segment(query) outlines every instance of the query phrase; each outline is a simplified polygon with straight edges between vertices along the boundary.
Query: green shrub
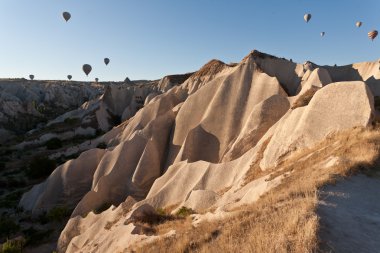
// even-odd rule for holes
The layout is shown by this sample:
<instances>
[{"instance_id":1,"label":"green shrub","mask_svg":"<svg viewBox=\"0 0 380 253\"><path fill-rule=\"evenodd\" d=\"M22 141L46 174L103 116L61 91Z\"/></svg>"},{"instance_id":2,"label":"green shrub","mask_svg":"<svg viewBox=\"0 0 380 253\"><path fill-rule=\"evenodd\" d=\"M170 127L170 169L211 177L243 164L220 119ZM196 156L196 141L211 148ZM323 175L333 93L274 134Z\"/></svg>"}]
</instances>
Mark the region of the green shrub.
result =
<instances>
[{"instance_id":1,"label":"green shrub","mask_svg":"<svg viewBox=\"0 0 380 253\"><path fill-rule=\"evenodd\" d=\"M166 211L162 208L157 208L156 211L158 215L163 215L161 216L167 215Z\"/></svg>"},{"instance_id":2,"label":"green shrub","mask_svg":"<svg viewBox=\"0 0 380 253\"><path fill-rule=\"evenodd\" d=\"M179 217L182 217L183 218L195 213L195 211L190 208L188 208L183 206L177 211L176 215Z\"/></svg>"},{"instance_id":3,"label":"green shrub","mask_svg":"<svg viewBox=\"0 0 380 253\"><path fill-rule=\"evenodd\" d=\"M97 146L97 148L102 149L106 149L107 148L107 144L103 142L99 143Z\"/></svg>"},{"instance_id":4,"label":"green shrub","mask_svg":"<svg viewBox=\"0 0 380 253\"><path fill-rule=\"evenodd\" d=\"M49 150L54 150L58 149L62 147L62 141L58 138L53 138L49 140L45 143L46 148Z\"/></svg>"},{"instance_id":5,"label":"green shrub","mask_svg":"<svg viewBox=\"0 0 380 253\"><path fill-rule=\"evenodd\" d=\"M75 153L71 155L67 156L65 156L66 161L67 160L70 160L78 158L80 156L81 152L77 152L79 153Z\"/></svg>"},{"instance_id":6,"label":"green shrub","mask_svg":"<svg viewBox=\"0 0 380 253\"><path fill-rule=\"evenodd\" d=\"M103 130L99 129L97 129L95 135L95 136L99 136L105 134L105 132Z\"/></svg>"},{"instance_id":7,"label":"green shrub","mask_svg":"<svg viewBox=\"0 0 380 253\"><path fill-rule=\"evenodd\" d=\"M10 193L9 193L0 199L0 207L7 208L15 208L19 202L23 193L23 191L21 190L17 190Z\"/></svg>"},{"instance_id":8,"label":"green shrub","mask_svg":"<svg viewBox=\"0 0 380 253\"><path fill-rule=\"evenodd\" d=\"M109 207L113 204L107 203L102 204L100 207L96 208L93 212L96 214L99 214L109 209Z\"/></svg>"},{"instance_id":9,"label":"green shrub","mask_svg":"<svg viewBox=\"0 0 380 253\"><path fill-rule=\"evenodd\" d=\"M37 179L49 176L53 171L56 167L56 162L51 160L47 157L35 157L31 162L29 165L29 169L27 171L27 176L32 179Z\"/></svg>"},{"instance_id":10,"label":"green shrub","mask_svg":"<svg viewBox=\"0 0 380 253\"><path fill-rule=\"evenodd\" d=\"M2 162L4 163L12 161L10 160L12 159L8 156L6 157L2 157Z\"/></svg>"},{"instance_id":11,"label":"green shrub","mask_svg":"<svg viewBox=\"0 0 380 253\"><path fill-rule=\"evenodd\" d=\"M121 116L115 115L109 110L107 108L108 115L109 113L108 122L111 124L109 125L115 126L121 124L122 120L121 121Z\"/></svg>"},{"instance_id":12,"label":"green shrub","mask_svg":"<svg viewBox=\"0 0 380 253\"><path fill-rule=\"evenodd\" d=\"M2 216L1 218L0 216L0 237L8 237L15 233L19 231L20 226L11 219L12 218Z\"/></svg>"},{"instance_id":13,"label":"green shrub","mask_svg":"<svg viewBox=\"0 0 380 253\"><path fill-rule=\"evenodd\" d=\"M79 123L80 123L80 118L66 118L64 121L64 123L71 125L75 125Z\"/></svg>"},{"instance_id":14,"label":"green shrub","mask_svg":"<svg viewBox=\"0 0 380 253\"><path fill-rule=\"evenodd\" d=\"M12 176L17 174L20 173L20 170L9 170L6 172L4 172L2 176L5 177Z\"/></svg>"},{"instance_id":15,"label":"green shrub","mask_svg":"<svg viewBox=\"0 0 380 253\"><path fill-rule=\"evenodd\" d=\"M20 178L22 179L16 179L13 177L9 177L8 180L8 188L17 188L24 187L28 184L27 183L24 179Z\"/></svg>"},{"instance_id":16,"label":"green shrub","mask_svg":"<svg viewBox=\"0 0 380 253\"><path fill-rule=\"evenodd\" d=\"M30 228L23 230L26 240L26 245L31 245L36 246L34 245L39 245L47 241L50 237L53 231L54 230L38 230L33 227L30 227Z\"/></svg>"},{"instance_id":17,"label":"green shrub","mask_svg":"<svg viewBox=\"0 0 380 253\"><path fill-rule=\"evenodd\" d=\"M380 96L374 96L374 106L376 110L380 110Z\"/></svg>"},{"instance_id":18,"label":"green shrub","mask_svg":"<svg viewBox=\"0 0 380 253\"><path fill-rule=\"evenodd\" d=\"M0 162L0 171L3 170L5 170L6 166L4 162Z\"/></svg>"},{"instance_id":19,"label":"green shrub","mask_svg":"<svg viewBox=\"0 0 380 253\"><path fill-rule=\"evenodd\" d=\"M11 156L12 155L14 151L11 149L7 149L4 151L4 155Z\"/></svg>"},{"instance_id":20,"label":"green shrub","mask_svg":"<svg viewBox=\"0 0 380 253\"><path fill-rule=\"evenodd\" d=\"M39 214L37 218L37 220L40 224L44 225L48 223L49 221L48 216L47 218L47 214L48 213L44 212L40 214Z\"/></svg>"},{"instance_id":21,"label":"green shrub","mask_svg":"<svg viewBox=\"0 0 380 253\"><path fill-rule=\"evenodd\" d=\"M60 222L64 220L70 216L71 212L67 207L61 206L59 206L52 209L47 213L47 217L49 221L56 222Z\"/></svg>"},{"instance_id":22,"label":"green shrub","mask_svg":"<svg viewBox=\"0 0 380 253\"><path fill-rule=\"evenodd\" d=\"M2 253L21 253L24 245L24 242L20 240L7 240L2 246Z\"/></svg>"}]
</instances>

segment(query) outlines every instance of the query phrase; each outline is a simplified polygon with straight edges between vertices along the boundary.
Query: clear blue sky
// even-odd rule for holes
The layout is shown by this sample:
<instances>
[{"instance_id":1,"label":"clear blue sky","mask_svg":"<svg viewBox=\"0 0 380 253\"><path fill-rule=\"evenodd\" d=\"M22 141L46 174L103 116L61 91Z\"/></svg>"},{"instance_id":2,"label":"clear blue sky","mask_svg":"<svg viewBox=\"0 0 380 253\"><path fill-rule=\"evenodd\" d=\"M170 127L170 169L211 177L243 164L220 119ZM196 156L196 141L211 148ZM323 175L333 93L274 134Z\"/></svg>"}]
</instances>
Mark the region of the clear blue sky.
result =
<instances>
[{"instance_id":1,"label":"clear blue sky","mask_svg":"<svg viewBox=\"0 0 380 253\"><path fill-rule=\"evenodd\" d=\"M346 64L354 62L374 60L380 58L380 37L372 43L367 37L368 30L380 29L380 0L375 0L0 0L0 77L26 77L33 73L37 79L65 79L68 74L72 74L75 80L93 80L96 76L103 80L124 80L127 75L132 79L157 79L168 74L182 73L196 70L211 59L217 58L226 62L238 62L253 49L292 59L298 62L310 60L319 64ZM81 67L85 62L93 65L93 71L88 79L81 71ZM66 24L62 17L62 11L71 11L72 19ZM303 15L309 12L314 16L308 25L303 20ZM112 61L107 68L103 63L103 57L109 57ZM362 28L357 29L354 23L360 19L363 23ZM319 34L326 31L326 36L322 39Z\"/></svg>"}]
</instances>

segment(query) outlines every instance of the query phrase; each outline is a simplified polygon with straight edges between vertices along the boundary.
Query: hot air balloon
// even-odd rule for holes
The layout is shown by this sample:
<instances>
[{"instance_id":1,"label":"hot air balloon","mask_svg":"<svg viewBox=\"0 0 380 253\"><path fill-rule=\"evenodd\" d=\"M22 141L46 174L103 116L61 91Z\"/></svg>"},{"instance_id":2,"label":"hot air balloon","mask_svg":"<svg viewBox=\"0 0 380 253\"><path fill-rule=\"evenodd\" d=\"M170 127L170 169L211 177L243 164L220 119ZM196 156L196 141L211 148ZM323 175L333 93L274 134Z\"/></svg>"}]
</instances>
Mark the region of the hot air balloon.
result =
<instances>
[{"instance_id":1,"label":"hot air balloon","mask_svg":"<svg viewBox=\"0 0 380 253\"><path fill-rule=\"evenodd\" d=\"M308 23L310 20L312 16L310 15L312 14L305 14L304 16L304 20Z\"/></svg>"},{"instance_id":2,"label":"hot air balloon","mask_svg":"<svg viewBox=\"0 0 380 253\"><path fill-rule=\"evenodd\" d=\"M104 61L105 64L108 65L110 61L110 59L109 58L105 58Z\"/></svg>"},{"instance_id":3,"label":"hot air balloon","mask_svg":"<svg viewBox=\"0 0 380 253\"><path fill-rule=\"evenodd\" d=\"M68 75L67 77L69 81L70 80L72 79L72 75Z\"/></svg>"},{"instance_id":4,"label":"hot air balloon","mask_svg":"<svg viewBox=\"0 0 380 253\"><path fill-rule=\"evenodd\" d=\"M358 28L362 26L362 22L361 21L357 21L359 22L356 22L356 25Z\"/></svg>"},{"instance_id":5,"label":"hot air balloon","mask_svg":"<svg viewBox=\"0 0 380 253\"><path fill-rule=\"evenodd\" d=\"M87 64L84 64L82 68L85 74L88 76L89 74L92 70L92 69L91 65Z\"/></svg>"},{"instance_id":6,"label":"hot air balloon","mask_svg":"<svg viewBox=\"0 0 380 253\"><path fill-rule=\"evenodd\" d=\"M95 79L96 84L99 80L99 78L95 78Z\"/></svg>"},{"instance_id":7,"label":"hot air balloon","mask_svg":"<svg viewBox=\"0 0 380 253\"><path fill-rule=\"evenodd\" d=\"M369 32L368 35L369 39L373 40L372 41L377 37L378 33L378 31L377 30L373 30Z\"/></svg>"},{"instance_id":8,"label":"hot air balloon","mask_svg":"<svg viewBox=\"0 0 380 253\"><path fill-rule=\"evenodd\" d=\"M321 34L321 37L323 37L325 36L325 32L321 32L320 36Z\"/></svg>"},{"instance_id":9,"label":"hot air balloon","mask_svg":"<svg viewBox=\"0 0 380 253\"><path fill-rule=\"evenodd\" d=\"M71 16L72 15L68 12L63 12L63 14L62 15L66 22L68 22L70 20Z\"/></svg>"},{"instance_id":10,"label":"hot air balloon","mask_svg":"<svg viewBox=\"0 0 380 253\"><path fill-rule=\"evenodd\" d=\"M34 75L29 75L29 78L32 80L34 80Z\"/></svg>"}]
</instances>

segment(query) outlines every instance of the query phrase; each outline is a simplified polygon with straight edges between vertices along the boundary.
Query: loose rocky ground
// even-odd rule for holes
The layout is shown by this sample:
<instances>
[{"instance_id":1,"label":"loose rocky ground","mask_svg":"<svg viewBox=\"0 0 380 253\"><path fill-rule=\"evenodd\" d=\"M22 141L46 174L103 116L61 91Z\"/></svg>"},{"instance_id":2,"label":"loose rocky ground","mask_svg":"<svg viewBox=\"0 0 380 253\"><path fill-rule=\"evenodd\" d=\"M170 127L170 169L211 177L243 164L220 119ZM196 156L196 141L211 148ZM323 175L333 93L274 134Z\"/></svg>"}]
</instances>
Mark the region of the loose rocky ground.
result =
<instances>
[{"instance_id":1,"label":"loose rocky ground","mask_svg":"<svg viewBox=\"0 0 380 253\"><path fill-rule=\"evenodd\" d=\"M340 252L377 252L380 248L380 204L379 200L380 192L380 179L376 177L364 175L359 175L339 181L336 184L323 187L320 192L318 211L320 218L321 228L320 235L322 247L325 251Z\"/></svg>"}]
</instances>

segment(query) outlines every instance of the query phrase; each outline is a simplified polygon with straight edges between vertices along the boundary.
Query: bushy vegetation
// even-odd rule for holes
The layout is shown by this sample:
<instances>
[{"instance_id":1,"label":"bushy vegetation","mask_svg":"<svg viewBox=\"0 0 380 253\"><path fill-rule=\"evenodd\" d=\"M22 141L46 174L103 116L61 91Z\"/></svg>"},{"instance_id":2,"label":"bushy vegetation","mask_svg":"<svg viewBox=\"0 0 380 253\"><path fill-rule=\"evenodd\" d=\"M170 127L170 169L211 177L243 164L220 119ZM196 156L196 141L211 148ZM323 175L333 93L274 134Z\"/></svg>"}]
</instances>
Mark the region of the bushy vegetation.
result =
<instances>
[{"instance_id":1,"label":"bushy vegetation","mask_svg":"<svg viewBox=\"0 0 380 253\"><path fill-rule=\"evenodd\" d=\"M24 241L18 240L8 240L2 245L2 249L1 252L4 253L21 253L24 245Z\"/></svg>"},{"instance_id":2,"label":"bushy vegetation","mask_svg":"<svg viewBox=\"0 0 380 253\"><path fill-rule=\"evenodd\" d=\"M102 149L106 149L107 148L107 144L103 142L99 143L97 146L97 148Z\"/></svg>"},{"instance_id":3,"label":"bushy vegetation","mask_svg":"<svg viewBox=\"0 0 380 253\"><path fill-rule=\"evenodd\" d=\"M7 180L7 187L10 188L17 188L24 187L28 184L27 183L23 178L15 178L13 175L12 177L8 177Z\"/></svg>"},{"instance_id":4,"label":"bushy vegetation","mask_svg":"<svg viewBox=\"0 0 380 253\"><path fill-rule=\"evenodd\" d=\"M26 245L38 245L48 240L52 232L52 230L38 230L33 227L31 227L23 231L26 239Z\"/></svg>"},{"instance_id":5,"label":"bushy vegetation","mask_svg":"<svg viewBox=\"0 0 380 253\"><path fill-rule=\"evenodd\" d=\"M166 209L165 211L163 208L157 208L156 211L158 215L167 215Z\"/></svg>"},{"instance_id":6,"label":"bushy vegetation","mask_svg":"<svg viewBox=\"0 0 380 253\"><path fill-rule=\"evenodd\" d=\"M106 133L102 130L101 129L97 129L95 135L96 136L100 136Z\"/></svg>"},{"instance_id":7,"label":"bushy vegetation","mask_svg":"<svg viewBox=\"0 0 380 253\"><path fill-rule=\"evenodd\" d=\"M2 162L4 163L12 161L11 160L10 155L5 156L7 157L2 157Z\"/></svg>"},{"instance_id":8,"label":"bushy vegetation","mask_svg":"<svg viewBox=\"0 0 380 253\"><path fill-rule=\"evenodd\" d=\"M46 148L49 150L55 150L61 148L62 148L62 141L58 138L53 138L49 140L45 143Z\"/></svg>"},{"instance_id":9,"label":"bushy vegetation","mask_svg":"<svg viewBox=\"0 0 380 253\"><path fill-rule=\"evenodd\" d=\"M120 116L116 115L114 115L111 111L107 109L107 111L110 116L108 117L108 121L110 125L115 126L119 125L119 123L120 125L122 121Z\"/></svg>"},{"instance_id":10,"label":"bushy vegetation","mask_svg":"<svg viewBox=\"0 0 380 253\"><path fill-rule=\"evenodd\" d=\"M9 149L4 150L1 154L1 155L6 156L11 156L12 155L14 151L13 150L8 148Z\"/></svg>"},{"instance_id":11,"label":"bushy vegetation","mask_svg":"<svg viewBox=\"0 0 380 253\"><path fill-rule=\"evenodd\" d=\"M183 206L177 211L176 215L179 217L183 217L183 218L195 213L195 211L190 208L188 208Z\"/></svg>"},{"instance_id":12,"label":"bushy vegetation","mask_svg":"<svg viewBox=\"0 0 380 253\"><path fill-rule=\"evenodd\" d=\"M71 212L67 207L63 206L59 206L52 209L47 213L47 217L49 221L54 222L59 222L63 221L70 216Z\"/></svg>"},{"instance_id":13,"label":"bushy vegetation","mask_svg":"<svg viewBox=\"0 0 380 253\"><path fill-rule=\"evenodd\" d=\"M81 153L82 152L78 152L76 153L75 153L71 155L67 156L61 155L59 158L55 159L56 166L58 166L65 163L66 162L70 160L78 158Z\"/></svg>"},{"instance_id":14,"label":"bushy vegetation","mask_svg":"<svg viewBox=\"0 0 380 253\"><path fill-rule=\"evenodd\" d=\"M45 212L42 213L37 216L37 217L36 221L43 225L47 224L49 221L48 216L47 218L47 213Z\"/></svg>"},{"instance_id":15,"label":"bushy vegetation","mask_svg":"<svg viewBox=\"0 0 380 253\"><path fill-rule=\"evenodd\" d=\"M6 166L7 165L3 162L0 162L0 171L5 170Z\"/></svg>"},{"instance_id":16,"label":"bushy vegetation","mask_svg":"<svg viewBox=\"0 0 380 253\"><path fill-rule=\"evenodd\" d=\"M64 123L71 125L75 125L79 123L80 123L80 119L78 118L66 118L64 121Z\"/></svg>"},{"instance_id":17,"label":"bushy vegetation","mask_svg":"<svg viewBox=\"0 0 380 253\"><path fill-rule=\"evenodd\" d=\"M39 156L34 158L33 159L29 165L29 169L27 171L27 176L32 179L37 179L46 177L51 174L56 167L56 162L51 160L47 157L41 157Z\"/></svg>"},{"instance_id":18,"label":"bushy vegetation","mask_svg":"<svg viewBox=\"0 0 380 253\"><path fill-rule=\"evenodd\" d=\"M380 110L380 96L374 96L374 102L375 108L376 110Z\"/></svg>"},{"instance_id":19,"label":"bushy vegetation","mask_svg":"<svg viewBox=\"0 0 380 253\"><path fill-rule=\"evenodd\" d=\"M5 216L1 216L0 219L0 237L8 237L19 231L20 228L18 224L13 221L10 217Z\"/></svg>"},{"instance_id":20,"label":"bushy vegetation","mask_svg":"<svg viewBox=\"0 0 380 253\"><path fill-rule=\"evenodd\" d=\"M101 206L97 208L93 211L95 214L99 214L109 209L112 204L108 203L105 203L101 205Z\"/></svg>"},{"instance_id":21,"label":"bushy vegetation","mask_svg":"<svg viewBox=\"0 0 380 253\"><path fill-rule=\"evenodd\" d=\"M20 200L23 193L23 191L21 190L16 190L18 191L14 191L10 193L9 193L0 199L0 206L4 208L15 208Z\"/></svg>"}]
</instances>

